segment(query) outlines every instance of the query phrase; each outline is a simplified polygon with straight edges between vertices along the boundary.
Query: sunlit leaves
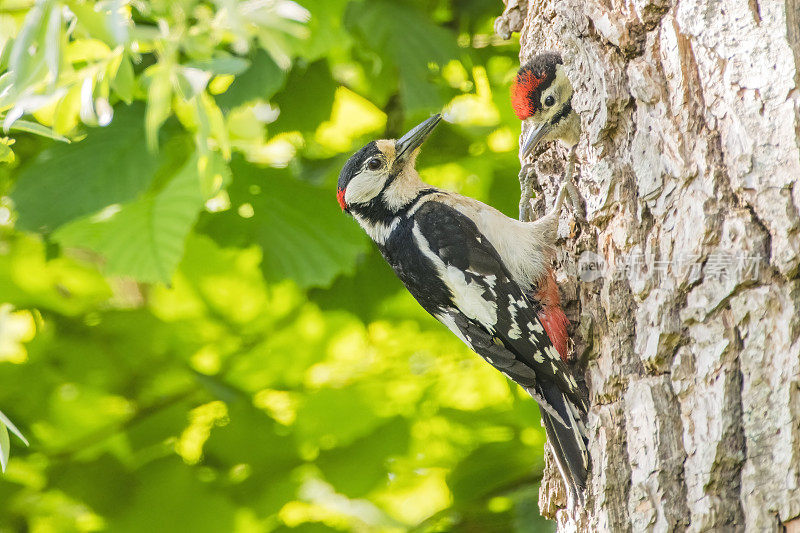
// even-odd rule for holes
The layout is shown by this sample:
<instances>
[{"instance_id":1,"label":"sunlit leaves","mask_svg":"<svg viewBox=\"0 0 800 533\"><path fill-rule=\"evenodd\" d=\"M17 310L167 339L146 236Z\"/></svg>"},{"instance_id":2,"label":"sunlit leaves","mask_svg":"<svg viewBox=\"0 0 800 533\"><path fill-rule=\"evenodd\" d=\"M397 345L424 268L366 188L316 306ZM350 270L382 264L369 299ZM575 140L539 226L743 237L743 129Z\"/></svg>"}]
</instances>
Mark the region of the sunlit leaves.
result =
<instances>
[{"instance_id":1,"label":"sunlit leaves","mask_svg":"<svg viewBox=\"0 0 800 533\"><path fill-rule=\"evenodd\" d=\"M16 187L11 196L19 213L18 228L49 233L66 222L97 211L109 205L131 201L148 188L162 162L158 156L149 152L144 141L144 126L141 106L137 105L129 108L118 108L114 122L105 129L92 129L83 141L69 145L60 143L54 144L42 152L19 173Z\"/></svg>"},{"instance_id":2,"label":"sunlit leaves","mask_svg":"<svg viewBox=\"0 0 800 533\"><path fill-rule=\"evenodd\" d=\"M350 390L344 389L323 388L308 395L299 410L297 418L297 428L298 436L306 443L324 449L350 445L354 440L369 433L381 421L375 410L376 406L372 405L364 398ZM356 418L349 413L360 413Z\"/></svg>"},{"instance_id":3,"label":"sunlit leaves","mask_svg":"<svg viewBox=\"0 0 800 533\"><path fill-rule=\"evenodd\" d=\"M323 474L338 490L351 497L361 497L386 482L391 460L397 456L401 456L407 453L411 437L408 420L402 417L396 417L384 422L367 435L360 438L351 443L323 451L316 462ZM352 466L352 457L358 457L359 468L355 472Z\"/></svg>"},{"instance_id":4,"label":"sunlit leaves","mask_svg":"<svg viewBox=\"0 0 800 533\"><path fill-rule=\"evenodd\" d=\"M264 50L254 50L251 56L249 68L235 78L226 91L216 97L218 103L224 109L229 109L256 99L269 100L281 87L285 79L286 74Z\"/></svg>"},{"instance_id":5,"label":"sunlit leaves","mask_svg":"<svg viewBox=\"0 0 800 533\"><path fill-rule=\"evenodd\" d=\"M162 125L172 113L173 76L167 64L156 64L149 68L146 74L147 91L147 108L145 118L145 130L148 149L154 152L157 148L158 132Z\"/></svg>"},{"instance_id":6,"label":"sunlit leaves","mask_svg":"<svg viewBox=\"0 0 800 533\"><path fill-rule=\"evenodd\" d=\"M317 141L327 147L337 151L345 151L352 145L354 141L365 134L378 131L385 126L386 115L368 101L343 87L337 89L331 115L331 120L320 125L316 135Z\"/></svg>"},{"instance_id":7,"label":"sunlit leaves","mask_svg":"<svg viewBox=\"0 0 800 533\"><path fill-rule=\"evenodd\" d=\"M8 73L0 79L0 109L10 108L2 126L7 130L23 113L33 111L42 105L45 101L34 94L40 86L46 83L53 87L58 76L60 64L60 52L62 24L60 4L52 0L36 3L28 15L10 50L7 67Z\"/></svg>"},{"instance_id":8,"label":"sunlit leaves","mask_svg":"<svg viewBox=\"0 0 800 533\"><path fill-rule=\"evenodd\" d=\"M353 221L341 213L332 191L283 177L279 173L264 171L237 160L232 166L234 182L229 192L234 209L208 217L204 223L204 230L220 242L243 244L258 243L264 251L262 266L266 278L272 282L290 277L303 287L327 285L339 274L352 270L359 255L365 251L367 243L363 234Z\"/></svg>"},{"instance_id":9,"label":"sunlit leaves","mask_svg":"<svg viewBox=\"0 0 800 533\"><path fill-rule=\"evenodd\" d=\"M304 44L304 55L310 62L323 57L346 56L343 52L355 44L353 36L344 28L343 15L350 0L303 0L303 5L312 12L312 16L308 23L310 35Z\"/></svg>"},{"instance_id":10,"label":"sunlit leaves","mask_svg":"<svg viewBox=\"0 0 800 533\"><path fill-rule=\"evenodd\" d=\"M170 321L181 319L204 317L210 312L237 324L247 324L268 313L267 288L260 269L262 250L255 246L244 249L222 249L206 236L190 235L186 243L186 250L177 273L170 287L157 287L153 289L151 302L156 315Z\"/></svg>"},{"instance_id":11,"label":"sunlit leaves","mask_svg":"<svg viewBox=\"0 0 800 533\"><path fill-rule=\"evenodd\" d=\"M37 238L18 234L15 238L3 242L5 253L0 254L0 291L3 301L22 309L31 307L54 312L68 316L85 313L95 308L111 296L111 291L100 273L94 268L67 257L47 258L46 244Z\"/></svg>"},{"instance_id":12,"label":"sunlit leaves","mask_svg":"<svg viewBox=\"0 0 800 533\"><path fill-rule=\"evenodd\" d=\"M400 92L405 108L412 111L438 109L445 102L434 81L434 77L429 70L429 65L444 66L449 60L457 57L458 51L453 34L441 27L434 24L415 9L394 3L381 1L350 3L347 14L347 23L355 28L372 49L378 51L382 58L388 58L399 73ZM383 75L393 75L390 71Z\"/></svg>"},{"instance_id":13,"label":"sunlit leaves","mask_svg":"<svg viewBox=\"0 0 800 533\"><path fill-rule=\"evenodd\" d=\"M36 134L41 136L68 143L69 140L51 129L37 123L24 120L18 120L8 129L11 131L18 131Z\"/></svg>"},{"instance_id":14,"label":"sunlit leaves","mask_svg":"<svg viewBox=\"0 0 800 533\"><path fill-rule=\"evenodd\" d=\"M274 102L280 109L282 113L274 126L274 131L289 131L296 130L304 132L314 132L319 124L329 119L334 100L335 92L338 85L333 79L327 62L321 60L306 66L296 66L290 73L283 91L275 95Z\"/></svg>"},{"instance_id":15,"label":"sunlit leaves","mask_svg":"<svg viewBox=\"0 0 800 533\"><path fill-rule=\"evenodd\" d=\"M32 451L12 444L12 460L0 481L0 529L53 530L333 531L535 530L535 483L543 439L535 406L418 306L353 220L337 208L333 185L346 156L373 137L394 135L450 102L463 112L455 124L441 126L418 160L422 176L436 185L473 195L513 213L518 196L515 119L508 106L506 85L515 68L517 50L465 32L489 32L497 10L484 2L315 0L244 1L29 2L14 15L0 17L0 71L18 51L20 79L6 72L0 90L8 89L0 117L13 123L0 142L3 193L0 225L0 405L32 438Z\"/></svg>"},{"instance_id":16,"label":"sunlit leaves","mask_svg":"<svg viewBox=\"0 0 800 533\"><path fill-rule=\"evenodd\" d=\"M132 202L123 205L113 204L98 212L65 225L55 232L54 238L64 246L89 248L102 255L105 260L105 270L110 274L133 276L136 280L168 283L176 266L182 257L185 240L197 217L203 202L197 172L197 158L192 156L174 176L169 177L163 188L151 190Z\"/></svg>"},{"instance_id":17,"label":"sunlit leaves","mask_svg":"<svg viewBox=\"0 0 800 533\"><path fill-rule=\"evenodd\" d=\"M70 10L76 15L78 24L83 31L94 38L102 40L111 48L127 43L130 36L130 19L127 10L120 4L114 3L98 4L75 2L70 2Z\"/></svg>"},{"instance_id":18,"label":"sunlit leaves","mask_svg":"<svg viewBox=\"0 0 800 533\"><path fill-rule=\"evenodd\" d=\"M35 322L31 312L26 310L18 311L14 311L12 304L0 304L0 362L8 361L14 363L23 363L27 358L27 352L23 344L32 340L35 334Z\"/></svg>"}]
</instances>

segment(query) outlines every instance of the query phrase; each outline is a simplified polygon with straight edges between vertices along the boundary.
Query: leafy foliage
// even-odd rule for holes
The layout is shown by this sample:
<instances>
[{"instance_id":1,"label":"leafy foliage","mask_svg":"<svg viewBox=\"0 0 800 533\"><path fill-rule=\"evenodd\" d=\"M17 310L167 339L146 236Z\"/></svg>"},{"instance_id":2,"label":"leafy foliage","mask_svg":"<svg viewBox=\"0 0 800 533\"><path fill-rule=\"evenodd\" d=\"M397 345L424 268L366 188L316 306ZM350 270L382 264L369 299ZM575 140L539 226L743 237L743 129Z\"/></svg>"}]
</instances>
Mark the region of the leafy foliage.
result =
<instances>
[{"instance_id":1,"label":"leafy foliage","mask_svg":"<svg viewBox=\"0 0 800 533\"><path fill-rule=\"evenodd\" d=\"M369 139L400 134L430 112L447 107L449 120L427 144L419 168L429 182L476 196L512 213L516 203L516 136L505 88L514 70L517 47L492 40L491 23L496 10L480 2L318 0L246 2L192 0L96 3L82 0L23 0L0 12L0 202L0 408L0 456L5 473L0 479L0 530L75 531L537 531L550 528L537 517L535 502L544 436L533 401L483 363L421 309L404 290L354 222L339 212L334 193L338 172L348 155ZM30 437L30 448L19 448L7 431Z\"/></svg>"}]
</instances>

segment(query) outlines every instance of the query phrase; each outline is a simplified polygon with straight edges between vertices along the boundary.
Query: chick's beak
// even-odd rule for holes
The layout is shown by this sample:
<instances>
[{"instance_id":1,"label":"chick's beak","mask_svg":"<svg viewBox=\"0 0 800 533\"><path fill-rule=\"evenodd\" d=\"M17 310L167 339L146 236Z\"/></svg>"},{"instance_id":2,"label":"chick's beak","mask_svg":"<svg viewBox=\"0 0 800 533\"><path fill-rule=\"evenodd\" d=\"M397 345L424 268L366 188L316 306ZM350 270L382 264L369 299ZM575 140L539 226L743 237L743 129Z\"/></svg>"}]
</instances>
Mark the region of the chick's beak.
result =
<instances>
[{"instance_id":1,"label":"chick's beak","mask_svg":"<svg viewBox=\"0 0 800 533\"><path fill-rule=\"evenodd\" d=\"M436 114L413 128L395 143L396 163L404 164L419 146L421 146L442 119L441 114Z\"/></svg>"},{"instance_id":2,"label":"chick's beak","mask_svg":"<svg viewBox=\"0 0 800 533\"><path fill-rule=\"evenodd\" d=\"M551 130L552 126L548 120L544 122L534 126L524 138L521 150L522 159L526 158L546 135Z\"/></svg>"}]
</instances>

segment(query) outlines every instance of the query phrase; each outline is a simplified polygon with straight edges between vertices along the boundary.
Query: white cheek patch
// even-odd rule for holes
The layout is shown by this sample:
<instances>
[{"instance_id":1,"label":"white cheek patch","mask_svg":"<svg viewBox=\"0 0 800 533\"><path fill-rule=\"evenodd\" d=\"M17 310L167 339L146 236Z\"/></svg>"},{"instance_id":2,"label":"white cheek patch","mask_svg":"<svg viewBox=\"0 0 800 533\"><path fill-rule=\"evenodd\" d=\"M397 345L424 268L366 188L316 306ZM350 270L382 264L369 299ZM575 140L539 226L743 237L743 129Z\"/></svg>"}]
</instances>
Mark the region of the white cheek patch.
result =
<instances>
[{"instance_id":1,"label":"white cheek patch","mask_svg":"<svg viewBox=\"0 0 800 533\"><path fill-rule=\"evenodd\" d=\"M362 172L355 177L348 183L345 193L345 202L349 205L354 204L367 203L378 195L381 191L384 185L385 180L383 177L367 172Z\"/></svg>"}]
</instances>

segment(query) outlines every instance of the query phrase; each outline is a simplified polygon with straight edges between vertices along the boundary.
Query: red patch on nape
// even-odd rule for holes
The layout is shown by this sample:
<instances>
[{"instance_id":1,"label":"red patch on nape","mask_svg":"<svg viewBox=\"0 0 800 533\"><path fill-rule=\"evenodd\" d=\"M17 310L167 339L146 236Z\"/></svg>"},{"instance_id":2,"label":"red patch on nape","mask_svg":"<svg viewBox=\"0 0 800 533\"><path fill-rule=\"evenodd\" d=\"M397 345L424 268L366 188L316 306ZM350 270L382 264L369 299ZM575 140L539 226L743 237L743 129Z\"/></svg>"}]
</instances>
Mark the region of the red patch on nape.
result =
<instances>
[{"instance_id":1,"label":"red patch on nape","mask_svg":"<svg viewBox=\"0 0 800 533\"><path fill-rule=\"evenodd\" d=\"M342 210L345 210L347 206L346 204L345 197L345 190L341 189L337 191L337 200Z\"/></svg>"},{"instance_id":2,"label":"red patch on nape","mask_svg":"<svg viewBox=\"0 0 800 533\"><path fill-rule=\"evenodd\" d=\"M549 338L553 345L559 353L564 363L569 361L568 347L567 326L569 322L560 305L560 297L558 288L551 269L546 276L536 296L538 300L542 303L542 309L538 312L538 317L542 324Z\"/></svg>"},{"instance_id":3,"label":"red patch on nape","mask_svg":"<svg viewBox=\"0 0 800 533\"><path fill-rule=\"evenodd\" d=\"M510 89L512 106L517 117L521 120L525 120L534 114L536 110L534 93L539 85L545 80L546 76L543 72L541 77L537 77L530 68L523 67L518 73L512 84Z\"/></svg>"}]
</instances>

